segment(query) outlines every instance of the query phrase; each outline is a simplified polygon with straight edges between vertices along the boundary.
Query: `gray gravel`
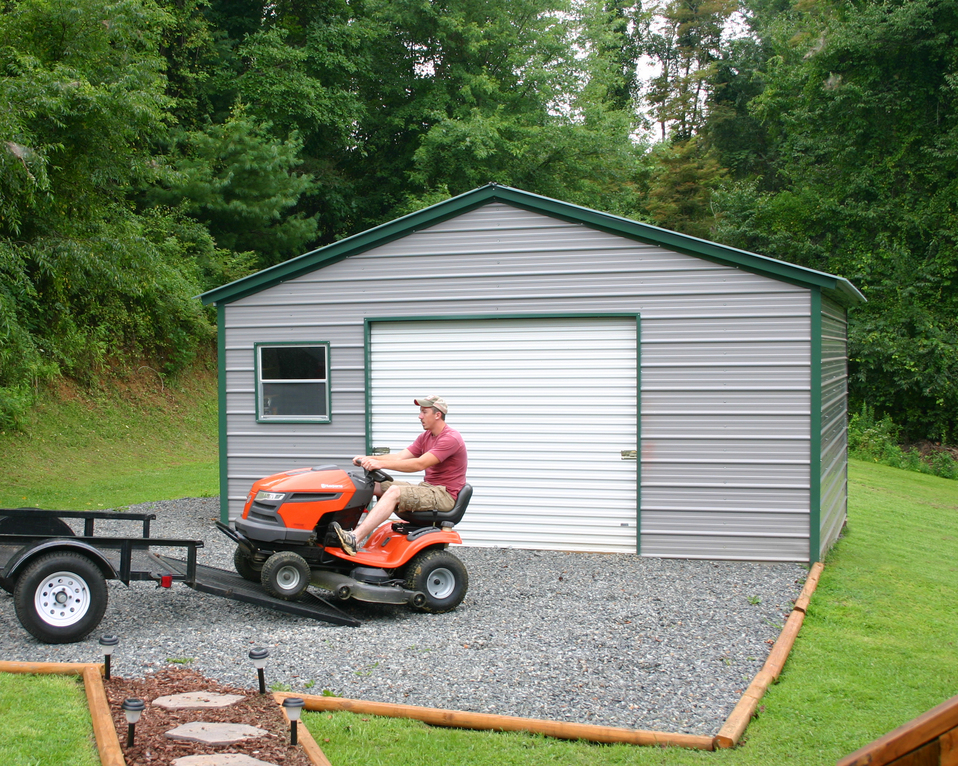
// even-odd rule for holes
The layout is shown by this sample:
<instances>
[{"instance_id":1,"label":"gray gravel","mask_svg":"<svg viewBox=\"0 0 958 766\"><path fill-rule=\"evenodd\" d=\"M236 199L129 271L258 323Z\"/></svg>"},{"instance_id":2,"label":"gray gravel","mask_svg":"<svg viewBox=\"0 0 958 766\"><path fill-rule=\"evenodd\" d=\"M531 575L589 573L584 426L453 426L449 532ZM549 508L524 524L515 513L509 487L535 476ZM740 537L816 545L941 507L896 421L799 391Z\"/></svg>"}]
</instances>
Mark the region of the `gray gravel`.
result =
<instances>
[{"instance_id":1,"label":"gray gravel","mask_svg":"<svg viewBox=\"0 0 958 766\"><path fill-rule=\"evenodd\" d=\"M98 636L113 632L122 639L113 659L114 674L139 678L174 661L187 664L207 677L242 687L256 687L256 674L246 656L253 646L268 647L267 685L277 688L386 702L670 732L715 735L764 661L805 581L806 569L802 565L654 559L618 554L590 554L462 547L456 550L470 573L470 589L461 607L446 615L420 614L404 608L350 603L345 609L363 621L361 628L333 626L195 592L179 583L167 591L148 583L109 583L110 602L100 627L84 642L49 646L34 640L17 622L11 597L0 590L0 658L18 661L100 662ZM233 544L212 525L220 507L215 497L143 504L129 510L156 513L152 536L205 540L198 562L231 570ZM119 534L137 534L135 522Z\"/></svg>"}]
</instances>

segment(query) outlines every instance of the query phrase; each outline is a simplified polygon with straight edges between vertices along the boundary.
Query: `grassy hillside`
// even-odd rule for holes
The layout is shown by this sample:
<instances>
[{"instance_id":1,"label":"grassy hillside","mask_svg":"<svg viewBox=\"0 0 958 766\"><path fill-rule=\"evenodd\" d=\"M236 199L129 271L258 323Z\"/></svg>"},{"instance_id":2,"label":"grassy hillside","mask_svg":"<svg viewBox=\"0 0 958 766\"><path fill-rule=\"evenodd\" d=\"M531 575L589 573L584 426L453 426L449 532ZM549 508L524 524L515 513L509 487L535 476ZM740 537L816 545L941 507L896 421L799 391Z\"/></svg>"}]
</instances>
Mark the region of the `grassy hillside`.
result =
<instances>
[{"instance_id":1,"label":"grassy hillside","mask_svg":"<svg viewBox=\"0 0 958 766\"><path fill-rule=\"evenodd\" d=\"M135 374L105 382L101 388L91 390L64 383L45 392L23 432L0 432L0 459L4 480L0 485L0 507L27 506L75 510L114 508L146 501L218 494L216 371L202 364L174 380L163 379L150 368L141 367Z\"/></svg>"}]
</instances>

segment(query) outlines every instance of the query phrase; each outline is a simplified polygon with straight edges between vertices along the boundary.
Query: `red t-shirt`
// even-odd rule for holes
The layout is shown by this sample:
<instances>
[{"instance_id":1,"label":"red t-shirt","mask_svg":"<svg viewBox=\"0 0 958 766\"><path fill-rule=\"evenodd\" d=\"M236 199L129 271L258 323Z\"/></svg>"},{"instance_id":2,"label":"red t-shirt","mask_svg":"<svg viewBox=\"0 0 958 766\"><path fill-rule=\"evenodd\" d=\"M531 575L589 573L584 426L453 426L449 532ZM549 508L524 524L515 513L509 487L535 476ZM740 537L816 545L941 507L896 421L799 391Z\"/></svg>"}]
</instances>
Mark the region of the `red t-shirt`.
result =
<instances>
[{"instance_id":1,"label":"red t-shirt","mask_svg":"<svg viewBox=\"0 0 958 766\"><path fill-rule=\"evenodd\" d=\"M446 425L437 437L425 430L408 449L413 457L419 457L429 452L439 459L439 463L425 469L425 482L435 486L445 486L450 495L455 499L466 482L467 452L463 439L459 432Z\"/></svg>"}]
</instances>

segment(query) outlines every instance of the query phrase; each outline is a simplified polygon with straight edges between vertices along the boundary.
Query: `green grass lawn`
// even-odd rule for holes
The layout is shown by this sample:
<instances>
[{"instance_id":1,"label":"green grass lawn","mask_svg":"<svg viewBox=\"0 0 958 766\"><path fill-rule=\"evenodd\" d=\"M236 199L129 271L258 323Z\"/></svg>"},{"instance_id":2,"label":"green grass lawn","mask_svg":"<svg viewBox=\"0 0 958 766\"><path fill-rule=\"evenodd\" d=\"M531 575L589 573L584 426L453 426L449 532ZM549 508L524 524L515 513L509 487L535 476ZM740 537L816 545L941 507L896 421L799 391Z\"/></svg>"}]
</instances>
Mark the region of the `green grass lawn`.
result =
<instances>
[{"instance_id":1,"label":"green grass lawn","mask_svg":"<svg viewBox=\"0 0 958 766\"><path fill-rule=\"evenodd\" d=\"M848 531L831 553L803 627L779 683L770 689L740 748L715 753L564 742L536 736L437 729L415 722L344 714L306 713L306 724L334 765L357 763L419 766L535 764L728 764L732 766L775 766L779 764L833 764L836 760L958 693L958 614L953 601L958 588L958 482L852 460ZM143 501L216 494L215 386L196 385L157 398L62 402L34 426L29 439L0 434L0 458L6 468L6 485L0 488L0 506L19 505L78 509L122 506ZM85 700L72 679L51 691L45 677L26 677L9 693L10 675L0 684L0 764L89 763L91 738ZM66 739L66 760L41 761L36 746L10 751L25 729L35 730L42 741ZM89 425L92 406L94 415L110 422L104 431ZM57 698L57 716L43 712L52 692ZM62 716L84 720L80 727L62 725Z\"/></svg>"},{"instance_id":2,"label":"green grass lawn","mask_svg":"<svg viewBox=\"0 0 958 766\"><path fill-rule=\"evenodd\" d=\"M76 676L0 674L0 764L7 766L93 766L100 763L95 744L82 680Z\"/></svg>"},{"instance_id":3,"label":"green grass lawn","mask_svg":"<svg viewBox=\"0 0 958 766\"><path fill-rule=\"evenodd\" d=\"M740 748L713 753L559 742L539 737L441 730L415 723L343 714L306 714L307 724L334 765L354 763L435 766L453 763L488 764L578 764L600 766L619 764L688 764L719 763L734 766L775 766L779 764L830 764L958 693L958 612L953 605L958 588L958 484L952 481L852 460L848 533L831 552L804 625L778 684L770 689Z\"/></svg>"}]
</instances>

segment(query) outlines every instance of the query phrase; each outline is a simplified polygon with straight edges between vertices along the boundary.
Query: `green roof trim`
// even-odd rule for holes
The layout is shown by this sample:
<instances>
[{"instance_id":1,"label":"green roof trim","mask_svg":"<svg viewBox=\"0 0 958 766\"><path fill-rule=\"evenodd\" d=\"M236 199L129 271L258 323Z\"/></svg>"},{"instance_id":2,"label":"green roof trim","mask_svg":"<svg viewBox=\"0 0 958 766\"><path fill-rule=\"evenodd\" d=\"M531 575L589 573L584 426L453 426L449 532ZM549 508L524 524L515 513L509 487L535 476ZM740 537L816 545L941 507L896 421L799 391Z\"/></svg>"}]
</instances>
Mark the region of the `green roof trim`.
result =
<instances>
[{"instance_id":1,"label":"green roof trim","mask_svg":"<svg viewBox=\"0 0 958 766\"><path fill-rule=\"evenodd\" d=\"M489 184L329 245L202 294L200 298L205 305L229 303L397 239L488 204L498 202L650 244L806 287L820 289L845 306L865 302L864 296L846 279L716 243L663 229L647 224L552 199L509 187Z\"/></svg>"}]
</instances>

